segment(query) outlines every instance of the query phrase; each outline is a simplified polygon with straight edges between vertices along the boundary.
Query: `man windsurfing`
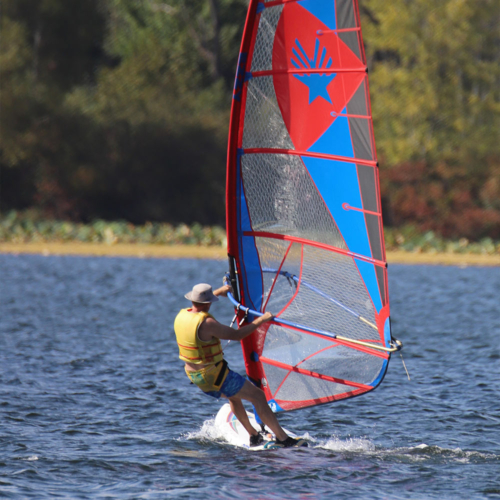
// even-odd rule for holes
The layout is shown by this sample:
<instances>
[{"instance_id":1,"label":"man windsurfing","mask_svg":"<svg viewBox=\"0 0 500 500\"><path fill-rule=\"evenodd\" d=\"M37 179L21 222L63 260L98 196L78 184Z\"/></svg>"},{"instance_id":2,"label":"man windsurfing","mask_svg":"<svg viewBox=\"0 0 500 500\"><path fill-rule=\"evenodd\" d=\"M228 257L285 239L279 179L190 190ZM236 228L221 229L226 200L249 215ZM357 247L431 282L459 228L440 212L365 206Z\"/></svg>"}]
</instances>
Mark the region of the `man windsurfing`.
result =
<instances>
[{"instance_id":1,"label":"man windsurfing","mask_svg":"<svg viewBox=\"0 0 500 500\"><path fill-rule=\"evenodd\" d=\"M272 314L268 312L238 330L220 324L209 312L212 303L218 301L218 296L226 296L232 287L226 285L214 291L209 284L197 284L185 297L192 302L192 307L180 310L175 320L174 328L179 349L179 357L185 364L185 371L190 380L209 396L219 399L221 397L227 398L234 414L250 435L250 447L258 446L264 442L263 436L251 424L241 400L247 400L253 404L260 418L276 435L276 445L284 447L307 446L306 440L290 438L280 425L276 417L268 405L263 391L238 374L231 370L224 359L220 339L240 341L251 334L262 324L273 319Z\"/></svg>"}]
</instances>

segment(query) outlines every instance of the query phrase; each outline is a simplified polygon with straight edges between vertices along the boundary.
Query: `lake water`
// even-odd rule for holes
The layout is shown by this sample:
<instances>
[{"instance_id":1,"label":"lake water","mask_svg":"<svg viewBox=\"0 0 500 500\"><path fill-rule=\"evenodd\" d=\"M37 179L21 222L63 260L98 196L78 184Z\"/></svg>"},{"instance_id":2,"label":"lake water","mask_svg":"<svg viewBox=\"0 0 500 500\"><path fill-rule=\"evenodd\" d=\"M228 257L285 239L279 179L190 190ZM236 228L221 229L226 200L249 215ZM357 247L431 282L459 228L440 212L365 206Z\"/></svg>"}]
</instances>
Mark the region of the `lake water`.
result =
<instances>
[{"instance_id":1,"label":"lake water","mask_svg":"<svg viewBox=\"0 0 500 500\"><path fill-rule=\"evenodd\" d=\"M19 499L116 499L212 498L265 499L344 498L389 499L500 498L500 268L468 268L392 265L389 274L394 335L406 344L403 353L412 381L408 381L399 355L393 356L384 382L375 392L351 400L280 415L281 424L293 431L310 433L311 448L256 453L226 445L218 436L212 421L222 403L207 397L189 384L178 358L172 323L178 310L187 305L183 296L196 282L205 281L218 287L227 265L222 261L0 255L1 302L0 321L0 497ZM220 300L212 309L218 320L229 323L233 313L228 301ZM236 344L225 352L232 368L244 373L240 347Z\"/></svg>"}]
</instances>

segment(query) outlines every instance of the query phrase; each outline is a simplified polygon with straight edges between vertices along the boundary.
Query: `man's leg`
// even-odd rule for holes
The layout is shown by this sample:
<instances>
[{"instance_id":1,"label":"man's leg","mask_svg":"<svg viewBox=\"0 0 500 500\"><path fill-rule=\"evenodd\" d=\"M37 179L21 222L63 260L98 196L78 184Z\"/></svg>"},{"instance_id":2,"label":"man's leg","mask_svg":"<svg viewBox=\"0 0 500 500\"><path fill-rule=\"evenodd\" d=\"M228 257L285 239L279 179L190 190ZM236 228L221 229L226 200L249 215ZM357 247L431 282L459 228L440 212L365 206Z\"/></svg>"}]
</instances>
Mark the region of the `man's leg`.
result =
<instances>
[{"instance_id":1,"label":"man's leg","mask_svg":"<svg viewBox=\"0 0 500 500\"><path fill-rule=\"evenodd\" d=\"M250 422L247 414L242 402L240 398L236 396L232 396L234 397L229 398L229 403L234 414L240 422L250 435L257 435L258 431L252 426Z\"/></svg>"},{"instance_id":2,"label":"man's leg","mask_svg":"<svg viewBox=\"0 0 500 500\"><path fill-rule=\"evenodd\" d=\"M284 430L281 427L276 417L268 405L263 391L255 386L247 380L240 390L233 398L239 400L244 399L250 402L254 405L257 412L262 421L273 431L278 439L282 441L288 437ZM244 427L248 430L245 424L234 410L233 411ZM243 409L245 416L248 420L245 410ZM241 408L244 408L241 402L240 400ZM228 398L231 402L232 398Z\"/></svg>"}]
</instances>

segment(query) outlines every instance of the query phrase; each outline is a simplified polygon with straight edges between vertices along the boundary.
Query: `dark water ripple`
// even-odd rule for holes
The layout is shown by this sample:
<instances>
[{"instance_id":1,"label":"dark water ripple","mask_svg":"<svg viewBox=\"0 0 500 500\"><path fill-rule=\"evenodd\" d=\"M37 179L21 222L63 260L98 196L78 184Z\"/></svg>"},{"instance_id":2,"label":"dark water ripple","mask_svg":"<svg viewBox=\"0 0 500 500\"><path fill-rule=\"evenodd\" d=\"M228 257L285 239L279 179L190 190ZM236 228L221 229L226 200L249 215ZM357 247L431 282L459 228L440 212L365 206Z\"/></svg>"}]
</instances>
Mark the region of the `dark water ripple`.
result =
<instances>
[{"instance_id":1,"label":"dark water ripple","mask_svg":"<svg viewBox=\"0 0 500 500\"><path fill-rule=\"evenodd\" d=\"M394 332L405 344L404 357L413 380L408 381L399 357L394 356L384 383L374 393L349 401L293 412L279 417L286 428L308 432L313 446L306 450L253 453L224 445L212 422L220 404L190 387L178 360L171 323L178 309L185 305L182 296L196 281L207 281L216 286L227 267L224 262L210 261L21 256L0 255L1 299L0 334L0 497L17 499L72 498L78 499L241 498L362 498L385 499L500 498L500 269L405 266L391 266L390 281ZM233 368L244 371L238 345L230 345L225 352ZM215 316L227 323L231 318L230 306L222 301L215 306Z\"/></svg>"}]
</instances>

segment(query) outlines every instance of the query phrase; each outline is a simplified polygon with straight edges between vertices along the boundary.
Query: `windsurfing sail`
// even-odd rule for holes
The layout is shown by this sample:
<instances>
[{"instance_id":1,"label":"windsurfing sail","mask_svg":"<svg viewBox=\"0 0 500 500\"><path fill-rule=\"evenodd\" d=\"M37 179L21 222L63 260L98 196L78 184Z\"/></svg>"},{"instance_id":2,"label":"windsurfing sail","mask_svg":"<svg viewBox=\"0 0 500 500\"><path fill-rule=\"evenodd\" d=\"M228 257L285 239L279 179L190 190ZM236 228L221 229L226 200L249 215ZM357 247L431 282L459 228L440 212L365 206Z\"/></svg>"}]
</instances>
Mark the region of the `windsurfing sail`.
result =
<instances>
[{"instance_id":1,"label":"windsurfing sail","mask_svg":"<svg viewBox=\"0 0 500 500\"><path fill-rule=\"evenodd\" d=\"M240 324L268 310L275 315L275 320L262 326L242 343L247 374L265 393L274 411L291 410L352 397L371 391L380 384L386 372L391 353L402 346L390 337L389 300L377 162L370 106L366 63L356 0L251 0L245 26L234 88L229 137L227 179L227 226L230 275Z\"/></svg>"}]
</instances>

